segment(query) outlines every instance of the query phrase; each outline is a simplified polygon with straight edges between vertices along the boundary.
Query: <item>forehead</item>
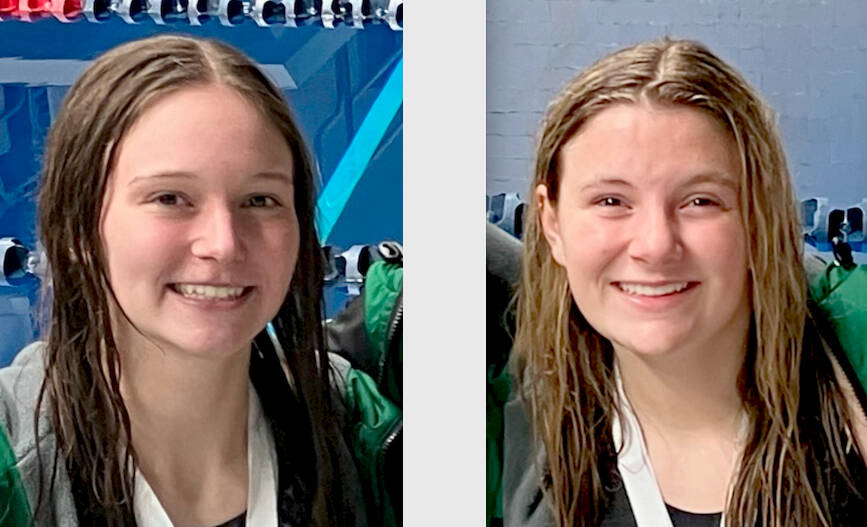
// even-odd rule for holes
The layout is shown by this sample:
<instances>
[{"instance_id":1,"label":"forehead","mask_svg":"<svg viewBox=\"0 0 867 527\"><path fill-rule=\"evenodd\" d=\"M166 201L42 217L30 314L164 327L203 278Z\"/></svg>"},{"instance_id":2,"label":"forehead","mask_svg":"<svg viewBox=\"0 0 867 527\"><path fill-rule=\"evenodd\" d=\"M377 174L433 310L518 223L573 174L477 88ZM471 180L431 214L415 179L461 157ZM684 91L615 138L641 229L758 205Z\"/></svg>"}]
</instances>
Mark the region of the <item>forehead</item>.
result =
<instances>
[{"instance_id":1,"label":"forehead","mask_svg":"<svg viewBox=\"0 0 867 527\"><path fill-rule=\"evenodd\" d=\"M146 108L124 136L117 149L113 174L119 182L144 173L177 172L206 173L217 170L233 170L240 174L291 168L292 157L285 139L274 123L264 117L261 111L234 89L223 85L210 84L186 87L159 97Z\"/></svg>"},{"instance_id":2,"label":"forehead","mask_svg":"<svg viewBox=\"0 0 867 527\"><path fill-rule=\"evenodd\" d=\"M679 105L662 105L642 102L618 104L605 109L591 118L564 144L559 153L559 171L565 185L569 179L582 179L616 176L637 182L652 182L689 177L705 173L719 173L737 182L740 164L737 149L733 141L721 124L708 114L698 109Z\"/></svg>"}]
</instances>

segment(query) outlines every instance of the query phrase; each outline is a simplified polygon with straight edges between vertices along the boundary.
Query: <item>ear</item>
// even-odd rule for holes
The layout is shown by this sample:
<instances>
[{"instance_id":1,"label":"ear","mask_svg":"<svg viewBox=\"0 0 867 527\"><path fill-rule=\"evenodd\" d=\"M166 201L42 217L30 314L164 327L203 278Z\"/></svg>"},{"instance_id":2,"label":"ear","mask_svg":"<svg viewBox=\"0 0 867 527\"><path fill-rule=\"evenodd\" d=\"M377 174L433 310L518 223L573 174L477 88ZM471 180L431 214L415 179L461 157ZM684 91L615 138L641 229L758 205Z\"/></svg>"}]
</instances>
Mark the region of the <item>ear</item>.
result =
<instances>
[{"instance_id":1,"label":"ear","mask_svg":"<svg viewBox=\"0 0 867 527\"><path fill-rule=\"evenodd\" d=\"M557 263L563 266L565 261L562 239L560 231L560 226L556 208L553 202L549 199L546 185L540 183L535 190L535 198L537 202L542 229L551 251L553 257Z\"/></svg>"}]
</instances>

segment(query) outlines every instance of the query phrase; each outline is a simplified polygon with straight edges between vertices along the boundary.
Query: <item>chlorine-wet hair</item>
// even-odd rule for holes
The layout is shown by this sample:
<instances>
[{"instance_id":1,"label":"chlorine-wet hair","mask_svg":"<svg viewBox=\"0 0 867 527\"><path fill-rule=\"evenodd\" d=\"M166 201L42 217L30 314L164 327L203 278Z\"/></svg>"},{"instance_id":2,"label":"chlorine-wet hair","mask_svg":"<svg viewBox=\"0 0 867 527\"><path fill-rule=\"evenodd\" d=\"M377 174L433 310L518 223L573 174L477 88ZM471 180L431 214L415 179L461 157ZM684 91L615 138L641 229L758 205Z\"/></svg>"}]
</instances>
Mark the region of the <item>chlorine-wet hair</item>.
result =
<instances>
[{"instance_id":1,"label":"chlorine-wet hair","mask_svg":"<svg viewBox=\"0 0 867 527\"><path fill-rule=\"evenodd\" d=\"M45 296L49 309L45 350L46 374L38 402L48 412L57 440L60 463L67 465L73 485L91 508L77 511L84 524L133 525L133 470L137 456L131 445L129 418L119 388L121 365L108 313L112 295L99 230L102 201L122 138L144 112L159 98L190 86L216 84L230 87L254 106L283 136L294 160L294 206L300 229L298 261L289 292L272 324L287 351L285 358L303 414L312 437L297 438L297 448L306 451L313 494L307 510L314 525L340 525L348 521L344 508L335 449L341 438L333 416L322 326L322 266L314 218L314 188L313 163L300 131L279 89L240 51L214 40L165 35L126 43L111 50L95 60L69 90L48 136L38 204L38 229L50 267ZM37 509L53 486L53 472L50 485L43 486ZM263 333L256 341L269 342Z\"/></svg>"},{"instance_id":2,"label":"chlorine-wet hair","mask_svg":"<svg viewBox=\"0 0 867 527\"><path fill-rule=\"evenodd\" d=\"M821 401L822 431L829 446L830 469L839 471L851 483L844 459L843 430L852 423L843 396L831 375L803 383L801 368L805 331L812 331L807 312L806 283L801 254L802 242L794 192L774 114L761 97L735 69L698 42L665 38L622 49L599 60L566 85L547 109L538 141L534 175L528 196L543 184L556 208L561 176L557 160L561 149L592 118L613 105L649 103L691 108L709 115L730 137L740 157L739 208L748 233L747 247L752 313L747 356L738 385L752 427L726 508L727 525L752 527L759 517L768 525L829 525L830 509L827 489L808 484L811 462L797 422L805 399ZM545 464L538 468L549 493L557 526L597 525L605 512L617 461L610 434L616 403L612 345L589 325L573 301L565 271L553 258L542 229L539 203L532 200L525 215L523 267L517 302L517 329L511 363L532 419L535 437L545 450ZM802 385L817 390L808 397L801 391Z\"/></svg>"}]
</instances>

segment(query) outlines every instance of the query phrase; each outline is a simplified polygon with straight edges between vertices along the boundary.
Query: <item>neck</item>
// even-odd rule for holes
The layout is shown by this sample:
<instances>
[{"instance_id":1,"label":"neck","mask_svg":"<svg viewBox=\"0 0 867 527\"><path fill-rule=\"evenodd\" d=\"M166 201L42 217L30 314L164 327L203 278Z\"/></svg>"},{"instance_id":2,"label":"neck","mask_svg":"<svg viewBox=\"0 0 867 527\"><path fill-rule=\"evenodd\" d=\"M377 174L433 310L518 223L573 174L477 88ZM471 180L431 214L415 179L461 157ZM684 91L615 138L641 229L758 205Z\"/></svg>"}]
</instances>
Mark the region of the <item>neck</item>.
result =
<instances>
[{"instance_id":1,"label":"neck","mask_svg":"<svg viewBox=\"0 0 867 527\"><path fill-rule=\"evenodd\" d=\"M122 342L119 338L118 345L121 356L121 391L129 414L132 431L132 445L136 452L139 466L149 481L162 475L203 475L192 467L213 467L241 461L246 468L247 418L249 402L249 349L215 358L192 357L171 349L162 350L147 342Z\"/></svg>"},{"instance_id":2,"label":"neck","mask_svg":"<svg viewBox=\"0 0 867 527\"><path fill-rule=\"evenodd\" d=\"M682 432L723 430L738 426L742 402L738 387L738 380L745 358L747 337L744 333L741 338L717 339L715 345L704 343L691 349L684 349L661 355L651 356L640 355L627 350L615 348L616 359L627 398L643 428L651 427L677 434Z\"/></svg>"},{"instance_id":3,"label":"neck","mask_svg":"<svg viewBox=\"0 0 867 527\"><path fill-rule=\"evenodd\" d=\"M745 360L748 331L718 335L692 347L654 356L642 355L614 347L625 394L639 422L644 441L663 500L670 505L692 512L717 512L724 509L731 482L737 468L744 424L741 398L737 384Z\"/></svg>"}]
</instances>

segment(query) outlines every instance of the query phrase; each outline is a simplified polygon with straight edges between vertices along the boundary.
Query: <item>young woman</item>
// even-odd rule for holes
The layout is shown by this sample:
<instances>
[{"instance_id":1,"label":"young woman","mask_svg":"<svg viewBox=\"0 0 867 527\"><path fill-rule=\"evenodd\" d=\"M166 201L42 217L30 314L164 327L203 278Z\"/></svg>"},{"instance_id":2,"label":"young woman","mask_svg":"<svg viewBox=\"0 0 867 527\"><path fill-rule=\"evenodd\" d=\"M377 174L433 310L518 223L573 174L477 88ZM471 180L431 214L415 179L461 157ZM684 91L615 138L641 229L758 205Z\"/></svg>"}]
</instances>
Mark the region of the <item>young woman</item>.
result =
<instances>
[{"instance_id":1,"label":"young woman","mask_svg":"<svg viewBox=\"0 0 867 527\"><path fill-rule=\"evenodd\" d=\"M861 525L867 511L867 472L864 461L865 417L852 388L809 314L800 229L792 187L773 113L739 74L697 42L664 39L631 47L603 58L571 82L549 108L542 130L528 214L513 360L518 396L506 408L504 487L505 525L731 525Z\"/></svg>"},{"instance_id":2,"label":"young woman","mask_svg":"<svg viewBox=\"0 0 867 527\"><path fill-rule=\"evenodd\" d=\"M39 231L50 265L50 323L46 341L26 348L0 376L4 422L18 474L3 473L23 486L23 500L6 502L31 510L36 525L240 526L361 525L385 514L369 504L344 434L357 404L342 405L323 342L321 311L322 260L314 223L313 167L300 132L279 91L244 55L220 43L177 36L161 36L122 45L97 59L70 89L48 139L39 205Z\"/></svg>"}]
</instances>

